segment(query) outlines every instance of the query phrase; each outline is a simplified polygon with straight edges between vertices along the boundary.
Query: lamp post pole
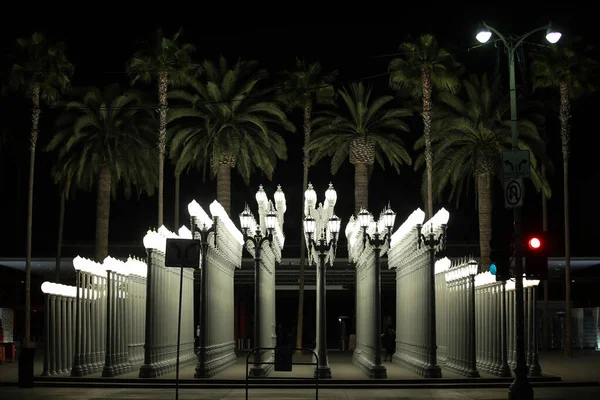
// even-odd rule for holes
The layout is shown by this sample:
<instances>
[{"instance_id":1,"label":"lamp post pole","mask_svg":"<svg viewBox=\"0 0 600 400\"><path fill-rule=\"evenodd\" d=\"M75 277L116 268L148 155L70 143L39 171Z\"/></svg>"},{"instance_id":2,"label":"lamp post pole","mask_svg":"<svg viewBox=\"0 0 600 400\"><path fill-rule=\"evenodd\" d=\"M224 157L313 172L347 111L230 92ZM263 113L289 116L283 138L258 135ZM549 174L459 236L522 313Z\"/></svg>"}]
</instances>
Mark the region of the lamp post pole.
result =
<instances>
[{"instance_id":1,"label":"lamp post pole","mask_svg":"<svg viewBox=\"0 0 600 400\"><path fill-rule=\"evenodd\" d=\"M521 240L521 225L522 215L520 206L513 209L515 277L516 311L515 315L516 321L516 356L515 379L509 389L509 399L533 399L533 389L527 379L527 369L525 355L525 338L523 284L523 270ZM498 36L508 52L511 120L511 144L512 150L517 150L519 133L518 129L515 69L515 59L516 49L532 34L544 30L548 30L547 38L550 42L554 43L560 39L560 33L552 31L549 25L542 26L516 38L503 36L500 32L486 24L483 25L486 30L485 40L478 38L480 42L485 43L490 37L492 32ZM550 36L551 31L555 35L552 40ZM570 311L567 303L567 318ZM570 290L567 285L567 295Z\"/></svg>"},{"instance_id":2,"label":"lamp post pole","mask_svg":"<svg viewBox=\"0 0 600 400\"><path fill-rule=\"evenodd\" d=\"M358 217L360 225L363 230L363 247L365 247L367 240L373 248L375 258L374 273L374 284L375 288L374 299L374 317L373 332L375 356L375 364L370 370L370 377L378 379L383 379L387 378L387 369L381 364L381 354L382 350L381 341L381 270L380 259L382 247L386 242L389 246L391 239L391 231L393 227L396 215L389 206L381 213L386 230L385 234L382 236L378 228L378 222L375 226L375 231L372 237L367 233L367 229L370 225L372 220L372 215L365 209L360 210Z\"/></svg>"},{"instance_id":3,"label":"lamp post pole","mask_svg":"<svg viewBox=\"0 0 600 400\"><path fill-rule=\"evenodd\" d=\"M429 252L429 267L427 277L429 285L429 303L428 316L429 320L428 327L429 338L428 355L428 364L425 368L424 378L442 378L441 369L437 363L436 320L435 287L435 261L436 249L440 246L443 250L446 246L446 224L441 224L442 231L436 238L433 232L433 227L431 224L431 231L425 235L421 233L422 225L417 225L418 233L418 247L420 248L422 243L426 246Z\"/></svg>"},{"instance_id":4,"label":"lamp post pole","mask_svg":"<svg viewBox=\"0 0 600 400\"><path fill-rule=\"evenodd\" d=\"M468 361L469 359L468 373L467 377L481 377L477 370L476 355L476 339L477 335L476 330L476 314L475 310L476 304L475 289L475 277L477 273L478 265L474 262L470 261L468 267L469 277L468 275L469 283L469 304L468 308L470 313L468 320L468 332L469 336L468 341L469 346L468 351Z\"/></svg>"},{"instance_id":5,"label":"lamp post pole","mask_svg":"<svg viewBox=\"0 0 600 400\"><path fill-rule=\"evenodd\" d=\"M309 255L312 255L313 248L318 254L319 262L317 273L317 348L318 364L315 370L315 377L319 379L332 379L331 370L328 364L327 349L326 285L326 267L328 257L333 249L330 261L332 263L337 244L337 238L341 225L341 220L335 215L333 210L337 200L337 194L331 183L325 193L326 201L325 208L322 204L315 208L317 196L310 182L304 195L305 201L304 207L305 217L303 223L304 232L307 236L306 244ZM314 240L313 235L317 232L321 233L318 240ZM318 218L316 219L311 216L311 210ZM327 233L332 237L327 241Z\"/></svg>"},{"instance_id":6,"label":"lamp post pole","mask_svg":"<svg viewBox=\"0 0 600 400\"><path fill-rule=\"evenodd\" d=\"M200 229L198 218L192 215L191 220L192 233L195 239L200 239L201 245L201 257L200 280L198 319L199 330L198 349L197 358L198 356L198 363L195 369L194 378L206 378L210 377L209 369L206 366L206 350L208 346L207 340L208 338L207 332L208 326L208 309L207 286L207 265L208 241L208 237L210 233L214 233L215 247L216 245L216 218L213 219L213 224L208 228L205 223ZM193 275L197 277L198 273Z\"/></svg>"}]
</instances>

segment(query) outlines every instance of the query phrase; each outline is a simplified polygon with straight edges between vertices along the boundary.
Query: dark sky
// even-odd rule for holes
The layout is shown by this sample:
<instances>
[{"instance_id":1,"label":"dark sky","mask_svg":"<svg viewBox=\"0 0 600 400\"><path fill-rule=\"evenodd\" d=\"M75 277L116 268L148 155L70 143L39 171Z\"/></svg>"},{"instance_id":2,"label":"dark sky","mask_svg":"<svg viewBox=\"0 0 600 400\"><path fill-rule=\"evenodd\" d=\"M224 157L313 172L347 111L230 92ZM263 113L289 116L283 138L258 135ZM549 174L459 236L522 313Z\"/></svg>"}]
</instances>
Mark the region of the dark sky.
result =
<instances>
[{"instance_id":1,"label":"dark sky","mask_svg":"<svg viewBox=\"0 0 600 400\"><path fill-rule=\"evenodd\" d=\"M256 59L274 75L285 68L291 68L296 56L321 61L327 70L338 69L340 82L364 80L373 84L378 94L388 93L386 71L389 61L406 35L433 32L444 47L454 53L470 72L494 71L498 52L492 48L470 48L476 44L474 36L479 21L485 19L487 23L506 33L522 33L551 21L558 23L565 36L581 35L591 44L591 21L560 15L513 16L501 10L477 10L470 8L459 12L451 19L446 16L428 18L424 23L408 14L393 24L315 24L309 25L258 23L253 26L230 24L227 28L199 23L186 24L179 19L161 24L169 34L183 24L185 40L196 44L198 59L215 58L222 54L231 59L239 57ZM15 38L39 30L67 44L67 54L75 66L74 86L91 84L101 86L114 82L128 83L123 64L133 53L139 41L150 38L157 23L123 23L104 18L97 21L74 22L16 23L2 26L1 44L4 54L13 52ZM0 256L24 256L28 165L27 147L30 105L12 94L2 99L2 130L12 138L14 147L0 154L1 163L0 178L2 191L3 229L11 233L0 248ZM597 140L592 118L599 102L597 96L576 104L573 114L571 175L572 247L574 256L596 256L590 224L595 219L596 196L589 194L600 180L598 169L589 169L591 157L595 156ZM301 217L301 157L302 135L298 133L288 136L288 161L281 161L272 182L257 174L247 188L236 174L232 174L233 214L238 215L246 201L255 206L254 195L261 182L271 197L277 184L281 184L288 198L285 230L289 243L298 242ZM56 245L59 204L58 192L51 182L49 171L52 157L40 151L36 163L33 257L52 256ZM421 173L406 167L399 176L392 170L382 171L378 166L370 182L370 210L377 214L389 200L401 223L416 207L422 207L419 191ZM140 243L144 232L156 221L156 197L124 200L122 194L111 205L110 242ZM554 193L549 202L549 229L554 245L550 255L562 256L562 174L557 114L549 112L550 153L558 167L551 181ZM78 192L67 204L64 239L67 243L93 242L95 229L95 193ZM333 178L329 172L329 160L324 160L311 170L310 177L321 201L328 182L333 182L339 194L336 210L345 223L353 210L353 168L348 162ZM476 197L471 193L461 201L460 207L444 204L451 212L450 241L478 241ZM201 173L193 172L181 179L181 222L187 223L187 204L194 198L206 207L215 197L215 181L202 182ZM525 215L529 226L541 226L541 198L532 189L526 195ZM174 181L172 171L167 167L165 188L165 221L169 227L173 226ZM52 134L53 123L60 110L43 108L39 149L46 144ZM410 123L414 131L403 137L410 149L423 128L416 117ZM498 184L495 220L511 217L502 208L501 190ZM531 36L529 42L544 43L544 34ZM508 68L503 53L500 59L500 72ZM293 118L300 130L300 120L296 114ZM154 86L146 88L155 97Z\"/></svg>"}]
</instances>

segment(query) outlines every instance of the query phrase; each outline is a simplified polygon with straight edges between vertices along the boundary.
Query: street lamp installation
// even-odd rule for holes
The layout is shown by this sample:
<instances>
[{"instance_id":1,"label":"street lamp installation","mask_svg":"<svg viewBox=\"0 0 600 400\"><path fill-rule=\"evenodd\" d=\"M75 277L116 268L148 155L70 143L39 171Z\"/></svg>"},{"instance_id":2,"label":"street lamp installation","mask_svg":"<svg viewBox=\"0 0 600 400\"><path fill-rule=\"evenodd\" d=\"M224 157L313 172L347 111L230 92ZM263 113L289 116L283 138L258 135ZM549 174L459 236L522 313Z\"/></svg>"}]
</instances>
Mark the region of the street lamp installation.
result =
<instances>
[{"instance_id":1,"label":"street lamp installation","mask_svg":"<svg viewBox=\"0 0 600 400\"><path fill-rule=\"evenodd\" d=\"M194 200L188 204L188 210L190 217L191 232L194 239L200 240L201 250L201 265L199 273L200 282L198 315L196 327L198 332L198 346L197 351L198 363L195 369L194 378L206 378L210 377L210 372L206 363L206 355L208 344L208 339L207 330L209 325L208 320L207 259L209 234L213 233L214 242L216 247L216 219L213 221L197 202ZM198 279L198 273L195 269L194 279Z\"/></svg>"},{"instance_id":2,"label":"street lamp installation","mask_svg":"<svg viewBox=\"0 0 600 400\"><path fill-rule=\"evenodd\" d=\"M247 204L244 210L240 215L240 223L242 230L244 243L250 242L254 247L255 274L254 281L254 348L258 348L263 347L260 338L261 332L260 325L261 321L260 304L260 293L261 249L263 244L268 241L271 246L273 239L273 233L278 222L278 215L273 208L273 204L269 201L261 185L256 195L256 199L260 209L266 207L268 201L268 210L265 219L266 231L264 235L260 225L256 223L255 219ZM264 375L264 371L261 367L261 351L257 350L254 354L254 364L250 371L252 377L259 377ZM278 210L280 215L284 210ZM285 206L285 200L281 203Z\"/></svg>"},{"instance_id":3,"label":"street lamp installation","mask_svg":"<svg viewBox=\"0 0 600 400\"><path fill-rule=\"evenodd\" d=\"M525 342L523 283L523 270L521 242L521 207L513 207L514 231L515 289L516 293L516 343L517 361L515 369L515 379L509 390L509 399L533 399L533 390L527 379L527 369L525 355ZM535 33L546 30L546 40L551 43L557 43L562 35L549 24L535 29L520 36L505 36L489 25L482 23L482 27L476 35L476 39L481 43L485 43L491 38L492 34L496 34L505 47L508 54L509 68L509 78L511 121L511 143L513 152L518 150L518 138L516 84L515 73L515 57L516 51L526 38ZM570 282L568 276L566 281L567 321L569 321L570 315L569 301L570 293ZM570 330L570 324L567 323L567 329Z\"/></svg>"},{"instance_id":4,"label":"street lamp installation","mask_svg":"<svg viewBox=\"0 0 600 400\"><path fill-rule=\"evenodd\" d=\"M334 207L337 200L337 194L331 182L326 192L326 199L325 204L320 204L319 208L315 208L316 200L316 193L310 183L305 193L305 208L304 229L309 259L312 265L314 258L313 249L318 255L319 261L317 269L317 347L318 365L315 371L315 376L319 379L331 379L331 372L327 357L327 339L326 328L327 324L326 313L326 265L328 260L332 265L335 255L338 236L341 226L341 221L334 213ZM311 215L315 214L316 218Z\"/></svg>"},{"instance_id":5,"label":"street lamp installation","mask_svg":"<svg viewBox=\"0 0 600 400\"><path fill-rule=\"evenodd\" d=\"M429 283L429 303L427 331L429 333L428 364L425 368L425 378L441 378L441 370L437 363L436 314L435 291L435 269L436 253L442 251L446 248L447 230L447 224L449 217L449 213L443 208L425 224L425 234L422 233L423 229L423 225L417 224L417 238L418 248L420 249L423 243L429 252L429 269L427 278ZM441 228L441 232L436 237L437 227Z\"/></svg>"},{"instance_id":6,"label":"street lamp installation","mask_svg":"<svg viewBox=\"0 0 600 400\"><path fill-rule=\"evenodd\" d=\"M365 247L367 240L373 248L375 257L375 291L374 295L375 313L375 322L373 326L374 331L373 335L375 343L375 363L372 372L374 378L387 378L387 372L381 361L381 275L380 256L383 244L390 245L391 239L391 231L394 225L396 214L389 206L382 212L379 220L375 226L375 231L372 236L366 231L370 225L373 217L370 212L363 208L358 215L358 220L363 232L363 247ZM383 221L385 232L382 237L380 226Z\"/></svg>"}]
</instances>

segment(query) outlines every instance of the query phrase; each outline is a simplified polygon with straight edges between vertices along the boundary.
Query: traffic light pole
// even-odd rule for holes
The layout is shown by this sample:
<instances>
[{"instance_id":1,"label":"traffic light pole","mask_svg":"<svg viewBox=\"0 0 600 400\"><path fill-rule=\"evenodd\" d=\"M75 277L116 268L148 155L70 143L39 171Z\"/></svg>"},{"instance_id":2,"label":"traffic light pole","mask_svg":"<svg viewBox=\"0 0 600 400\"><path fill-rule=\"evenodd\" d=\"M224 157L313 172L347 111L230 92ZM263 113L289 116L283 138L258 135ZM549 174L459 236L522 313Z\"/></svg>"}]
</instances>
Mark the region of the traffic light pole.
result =
<instances>
[{"instance_id":1,"label":"traffic light pole","mask_svg":"<svg viewBox=\"0 0 600 400\"><path fill-rule=\"evenodd\" d=\"M527 378L527 369L525 355L525 332L524 319L523 260L522 262L521 223L522 215L520 206L513 209L514 229L514 244L516 307L516 356L515 379L509 389L509 399L517 399L521 400L526 399L533 399L533 389ZM518 135L516 90L515 69L515 50L522 40L519 41L515 46L511 39L504 41L508 51L509 64L510 94L511 122L511 134L512 150L518 150Z\"/></svg>"}]
</instances>

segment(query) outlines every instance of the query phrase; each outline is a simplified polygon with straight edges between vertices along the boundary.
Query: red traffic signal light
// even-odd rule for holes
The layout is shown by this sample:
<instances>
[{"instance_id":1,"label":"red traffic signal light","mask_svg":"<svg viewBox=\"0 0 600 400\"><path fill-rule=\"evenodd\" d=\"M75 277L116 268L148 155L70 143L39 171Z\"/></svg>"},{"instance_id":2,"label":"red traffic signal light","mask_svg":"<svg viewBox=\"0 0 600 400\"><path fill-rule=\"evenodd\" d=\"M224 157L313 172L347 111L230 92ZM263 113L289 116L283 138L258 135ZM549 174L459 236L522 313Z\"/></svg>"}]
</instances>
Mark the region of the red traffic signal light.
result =
<instances>
[{"instance_id":1,"label":"red traffic signal light","mask_svg":"<svg viewBox=\"0 0 600 400\"><path fill-rule=\"evenodd\" d=\"M542 243L541 239L535 236L533 236L528 240L528 244L529 248L533 250L537 250L541 248L542 244Z\"/></svg>"}]
</instances>

